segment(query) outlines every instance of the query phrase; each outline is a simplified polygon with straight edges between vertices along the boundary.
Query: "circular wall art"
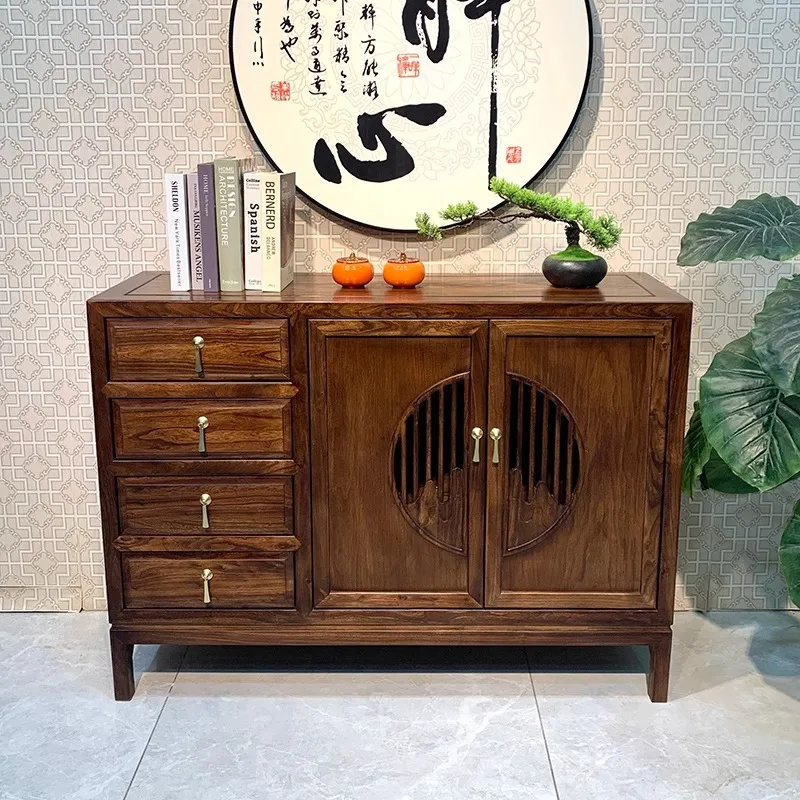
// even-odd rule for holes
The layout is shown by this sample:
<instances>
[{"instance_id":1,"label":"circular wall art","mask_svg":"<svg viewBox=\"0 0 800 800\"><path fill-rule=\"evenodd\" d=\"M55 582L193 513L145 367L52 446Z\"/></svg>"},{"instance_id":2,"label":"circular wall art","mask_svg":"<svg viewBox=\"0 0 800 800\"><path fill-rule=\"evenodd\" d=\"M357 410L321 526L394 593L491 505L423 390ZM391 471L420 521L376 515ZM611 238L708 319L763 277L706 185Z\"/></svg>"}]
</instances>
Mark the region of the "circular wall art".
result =
<instances>
[{"instance_id":1,"label":"circular wall art","mask_svg":"<svg viewBox=\"0 0 800 800\"><path fill-rule=\"evenodd\" d=\"M568 135L584 97L591 60L591 19L587 0L383 0L369 4L360 0L233 0L229 49L235 87L244 116L261 149L278 170L295 173L298 190L312 201L348 221L377 228L402 231L414 230L415 212L438 210L455 201L474 200L481 213L499 204L487 185L494 174L523 185L531 182L553 158Z\"/></svg>"}]
</instances>

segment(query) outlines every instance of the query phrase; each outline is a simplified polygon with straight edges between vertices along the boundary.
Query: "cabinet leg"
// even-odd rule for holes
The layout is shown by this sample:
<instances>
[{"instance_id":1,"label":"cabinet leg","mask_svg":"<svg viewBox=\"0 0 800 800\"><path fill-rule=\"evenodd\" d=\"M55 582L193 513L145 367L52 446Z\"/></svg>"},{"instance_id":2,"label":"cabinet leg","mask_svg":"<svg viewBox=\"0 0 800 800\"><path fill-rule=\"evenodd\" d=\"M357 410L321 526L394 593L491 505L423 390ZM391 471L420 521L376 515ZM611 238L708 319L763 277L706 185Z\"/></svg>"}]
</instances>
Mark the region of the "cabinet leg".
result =
<instances>
[{"instance_id":1,"label":"cabinet leg","mask_svg":"<svg viewBox=\"0 0 800 800\"><path fill-rule=\"evenodd\" d=\"M112 669L115 700L120 701L127 701L131 700L135 691L135 686L133 664L133 644L122 641L112 632L110 638Z\"/></svg>"},{"instance_id":2,"label":"cabinet leg","mask_svg":"<svg viewBox=\"0 0 800 800\"><path fill-rule=\"evenodd\" d=\"M652 702L667 702L668 698L669 675L672 643L672 638L671 634L667 637L660 638L657 643L649 645L650 660L647 680L649 696Z\"/></svg>"}]
</instances>

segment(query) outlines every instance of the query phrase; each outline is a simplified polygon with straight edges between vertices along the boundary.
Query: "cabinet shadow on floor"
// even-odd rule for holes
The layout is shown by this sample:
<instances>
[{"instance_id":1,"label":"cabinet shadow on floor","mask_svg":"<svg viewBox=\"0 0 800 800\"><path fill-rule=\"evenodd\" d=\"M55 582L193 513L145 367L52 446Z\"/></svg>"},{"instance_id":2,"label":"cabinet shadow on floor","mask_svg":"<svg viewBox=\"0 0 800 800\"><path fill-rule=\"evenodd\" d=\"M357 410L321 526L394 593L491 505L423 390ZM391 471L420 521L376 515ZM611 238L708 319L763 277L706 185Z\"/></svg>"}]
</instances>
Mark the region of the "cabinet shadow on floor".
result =
<instances>
[{"instance_id":1,"label":"cabinet shadow on floor","mask_svg":"<svg viewBox=\"0 0 800 800\"><path fill-rule=\"evenodd\" d=\"M446 696L467 694L501 696L532 692L531 677L535 682L539 673L571 675L580 684L582 675L592 674L637 676L621 685L624 694L641 694L646 677L648 654L646 647L531 647L512 647L370 646L314 647L292 646L192 646L187 648L175 689L179 695L204 694L216 690L227 696L261 696L295 694L370 696L387 693L394 696L426 694ZM588 690L597 680L593 678L585 681Z\"/></svg>"}]
</instances>

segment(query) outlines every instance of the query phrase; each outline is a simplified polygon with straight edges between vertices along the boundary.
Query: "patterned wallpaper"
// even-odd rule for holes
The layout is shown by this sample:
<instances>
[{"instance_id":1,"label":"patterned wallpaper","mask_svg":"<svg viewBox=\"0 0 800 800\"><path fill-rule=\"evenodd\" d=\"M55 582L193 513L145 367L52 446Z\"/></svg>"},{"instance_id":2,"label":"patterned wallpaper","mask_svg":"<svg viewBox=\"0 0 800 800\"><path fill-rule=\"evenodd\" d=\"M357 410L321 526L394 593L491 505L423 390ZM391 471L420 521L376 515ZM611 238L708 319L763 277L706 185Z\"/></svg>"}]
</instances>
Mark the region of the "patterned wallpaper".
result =
<instances>
[{"instance_id":1,"label":"patterned wallpaper","mask_svg":"<svg viewBox=\"0 0 800 800\"><path fill-rule=\"evenodd\" d=\"M84 309L87 297L146 267L165 267L160 178L166 169L187 169L202 158L253 153L253 144L238 112L226 63L228 1L199 0L0 0L0 467L0 609L78 610L104 607L104 595ZM800 182L800 67L800 4L791 0L597 0L596 55L588 102L569 144L539 184L545 190L573 193L595 208L612 210L626 227L622 245L609 259L613 270L646 270L690 297L696 303L691 388L718 348L747 329L755 310L779 276L798 268L759 261L682 269L675 265L682 228L701 211L764 191L797 195ZM776 543L793 499L786 489L760 497L707 496L684 504L678 600L683 608L781 608L788 602L776 563ZM336 256L354 249L379 261L402 248L420 255L434 271L536 274L543 256L561 244L556 230L536 223L509 227L487 224L434 245L350 229L305 208L300 215L297 240L299 269L326 270Z\"/></svg>"}]
</instances>

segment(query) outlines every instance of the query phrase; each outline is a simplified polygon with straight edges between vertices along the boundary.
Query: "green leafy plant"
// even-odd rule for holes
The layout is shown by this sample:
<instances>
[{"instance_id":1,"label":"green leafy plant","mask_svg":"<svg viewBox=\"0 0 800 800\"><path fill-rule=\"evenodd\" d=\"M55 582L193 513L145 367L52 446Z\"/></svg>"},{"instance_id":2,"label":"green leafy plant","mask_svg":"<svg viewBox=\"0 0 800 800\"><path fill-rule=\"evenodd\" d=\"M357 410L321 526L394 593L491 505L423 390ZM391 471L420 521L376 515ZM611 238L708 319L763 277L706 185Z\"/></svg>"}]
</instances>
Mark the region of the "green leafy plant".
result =
<instances>
[{"instance_id":1,"label":"green leafy plant","mask_svg":"<svg viewBox=\"0 0 800 800\"><path fill-rule=\"evenodd\" d=\"M440 212L440 216L458 226L469 226L479 219L491 219L505 223L521 219L534 218L565 223L568 244L577 246L581 233L599 250L609 249L618 243L621 235L621 228L613 216L607 215L596 217L585 204L549 194L536 192L494 176L490 182L490 189L500 197L520 209L500 214L490 210L479 217L477 213L478 209L474 202L453 203ZM433 223L428 213L421 212L416 215L416 223L419 234L432 240L441 240L443 235L441 228Z\"/></svg>"},{"instance_id":2,"label":"green leafy plant","mask_svg":"<svg viewBox=\"0 0 800 800\"><path fill-rule=\"evenodd\" d=\"M690 496L698 483L702 488L728 493L763 492L800 479L800 273L788 278L781 278L756 315L751 332L727 345L716 355L700 382L699 400L695 405L685 440L682 487ZM719 208L689 224L682 239L678 265L686 266L760 256L785 262L800 255L800 207L788 198L763 194L756 198L739 200L731 208ZM800 605L800 506L798 502L783 534L779 548L779 560L793 603Z\"/></svg>"}]
</instances>

